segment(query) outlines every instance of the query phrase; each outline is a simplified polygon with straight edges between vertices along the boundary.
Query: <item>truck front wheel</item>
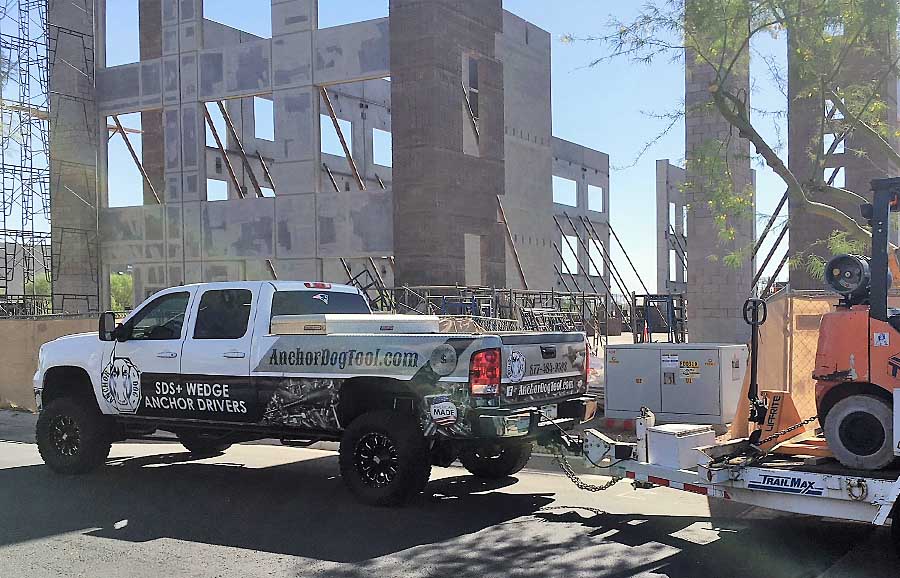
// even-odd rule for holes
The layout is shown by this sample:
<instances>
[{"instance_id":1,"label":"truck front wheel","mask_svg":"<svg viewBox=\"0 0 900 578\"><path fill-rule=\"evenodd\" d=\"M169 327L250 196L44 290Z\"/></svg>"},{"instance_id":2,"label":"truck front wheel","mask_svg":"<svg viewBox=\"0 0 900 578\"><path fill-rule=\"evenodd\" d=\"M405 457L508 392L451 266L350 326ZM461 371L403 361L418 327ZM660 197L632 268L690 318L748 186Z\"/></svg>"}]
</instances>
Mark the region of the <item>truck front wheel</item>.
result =
<instances>
[{"instance_id":1,"label":"truck front wheel","mask_svg":"<svg viewBox=\"0 0 900 578\"><path fill-rule=\"evenodd\" d=\"M467 448L460 452L459 459L463 466L471 473L477 477L489 479L498 479L510 476L522 470L529 461L532 451L532 446L530 442L524 443L517 442L513 443L506 443L488 444Z\"/></svg>"},{"instance_id":2,"label":"truck front wheel","mask_svg":"<svg viewBox=\"0 0 900 578\"><path fill-rule=\"evenodd\" d=\"M414 417L391 411L374 411L362 415L353 420L345 431L340 446L340 469L342 477L353 494L361 501L370 505L385 506L401 505L423 489L429 478L431 465L423 432Z\"/></svg>"},{"instance_id":3,"label":"truck front wheel","mask_svg":"<svg viewBox=\"0 0 900 578\"><path fill-rule=\"evenodd\" d=\"M39 452L44 462L55 472L65 474L82 474L94 470L105 462L111 447L111 428L107 417L103 416L97 407L85 400L65 397L53 400L44 407L39 416L36 427L36 436Z\"/></svg>"},{"instance_id":4,"label":"truck front wheel","mask_svg":"<svg viewBox=\"0 0 900 578\"><path fill-rule=\"evenodd\" d=\"M864 470L880 470L891 464L894 460L893 447L893 418L891 406L880 398L870 395L852 395L837 402L828 413L824 426L825 437L829 448L841 464L849 468Z\"/></svg>"}]
</instances>

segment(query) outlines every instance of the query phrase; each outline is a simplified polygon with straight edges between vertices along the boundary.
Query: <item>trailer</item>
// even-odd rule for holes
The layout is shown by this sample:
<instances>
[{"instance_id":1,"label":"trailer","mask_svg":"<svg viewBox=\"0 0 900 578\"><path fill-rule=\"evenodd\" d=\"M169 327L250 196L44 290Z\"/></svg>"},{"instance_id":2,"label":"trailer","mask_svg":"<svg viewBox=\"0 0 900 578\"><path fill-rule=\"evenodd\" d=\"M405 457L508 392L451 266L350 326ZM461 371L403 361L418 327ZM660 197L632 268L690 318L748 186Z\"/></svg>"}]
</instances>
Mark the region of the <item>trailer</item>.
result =
<instances>
[{"instance_id":1,"label":"trailer","mask_svg":"<svg viewBox=\"0 0 900 578\"><path fill-rule=\"evenodd\" d=\"M618 442L594 429L585 430L581 438L563 436L566 448L579 454L592 474L609 476L613 479L601 486L592 486L578 479L562 453L557 456L565 474L583 489L594 491L606 489L623 480L630 480L635 489L663 487L774 510L884 526L891 524L900 490L900 469L873 471L851 470L832 460L814 464L804 459L765 453L745 439L695 446L696 441L708 438L713 430L707 426L683 426L679 429L655 426L655 414L645 409L636 421L637 443ZM893 524L891 533L895 548L900 552L900 524Z\"/></svg>"}]
</instances>

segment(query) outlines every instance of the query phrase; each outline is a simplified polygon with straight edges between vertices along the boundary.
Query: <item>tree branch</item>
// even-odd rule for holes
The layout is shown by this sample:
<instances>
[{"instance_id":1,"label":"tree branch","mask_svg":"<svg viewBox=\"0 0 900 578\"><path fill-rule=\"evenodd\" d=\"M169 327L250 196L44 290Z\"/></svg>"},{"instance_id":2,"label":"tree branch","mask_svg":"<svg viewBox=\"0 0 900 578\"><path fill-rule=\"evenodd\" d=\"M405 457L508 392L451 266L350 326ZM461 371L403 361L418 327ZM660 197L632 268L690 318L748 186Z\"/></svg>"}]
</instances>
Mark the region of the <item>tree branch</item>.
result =
<instances>
[{"instance_id":1,"label":"tree branch","mask_svg":"<svg viewBox=\"0 0 900 578\"><path fill-rule=\"evenodd\" d=\"M831 89L826 89L825 92L830 98L838 110L843 114L844 118L854 129L858 128L862 130L883 153L900 167L900 154L876 131L858 116L851 113L838 95Z\"/></svg>"},{"instance_id":2,"label":"tree branch","mask_svg":"<svg viewBox=\"0 0 900 578\"><path fill-rule=\"evenodd\" d=\"M723 118L739 131L739 136L746 138L753 144L758 154L762 156L768 166L787 184L789 195L802 202L805 209L816 215L829 219L842 227L854 238L866 239L871 237L871 233L860 225L857 221L838 208L812 200L808 196L803 186L796 177L750 122L749 115L745 104L735 96L720 88L712 92L713 100ZM838 192L843 189L833 189Z\"/></svg>"}]
</instances>

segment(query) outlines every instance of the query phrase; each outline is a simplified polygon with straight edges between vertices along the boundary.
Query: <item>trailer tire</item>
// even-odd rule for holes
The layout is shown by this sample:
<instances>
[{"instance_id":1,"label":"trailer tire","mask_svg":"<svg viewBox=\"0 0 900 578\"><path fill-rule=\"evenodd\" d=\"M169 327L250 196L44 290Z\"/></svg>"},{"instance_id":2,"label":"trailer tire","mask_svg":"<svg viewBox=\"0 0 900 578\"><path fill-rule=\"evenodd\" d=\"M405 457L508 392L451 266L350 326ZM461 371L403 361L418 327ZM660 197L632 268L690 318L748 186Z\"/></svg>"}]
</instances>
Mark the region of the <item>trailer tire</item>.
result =
<instances>
[{"instance_id":1,"label":"trailer tire","mask_svg":"<svg viewBox=\"0 0 900 578\"><path fill-rule=\"evenodd\" d=\"M852 395L837 402L828 413L824 426L825 437L829 447L838 461L847 468L872 471L883 469L894 461L893 444L893 413L890 404L878 397L871 395Z\"/></svg>"},{"instance_id":2,"label":"trailer tire","mask_svg":"<svg viewBox=\"0 0 900 578\"><path fill-rule=\"evenodd\" d=\"M225 452L232 444L224 441L221 435L210 434L199 432L183 431L177 433L178 440L190 453L199 456L212 456L219 455Z\"/></svg>"},{"instance_id":3,"label":"trailer tire","mask_svg":"<svg viewBox=\"0 0 900 578\"><path fill-rule=\"evenodd\" d=\"M493 444L468 448L461 451L459 458L464 468L476 477L488 479L501 479L515 474L522 470L527 464L531 456L532 450L532 442L522 442L513 443Z\"/></svg>"},{"instance_id":4,"label":"trailer tire","mask_svg":"<svg viewBox=\"0 0 900 578\"><path fill-rule=\"evenodd\" d=\"M430 476L431 463L423 431L413 416L389 410L367 412L352 421L345 431L340 444L339 459L341 476L354 496L364 503L377 506L399 506L424 489Z\"/></svg>"},{"instance_id":5,"label":"trailer tire","mask_svg":"<svg viewBox=\"0 0 900 578\"><path fill-rule=\"evenodd\" d=\"M108 456L111 448L112 433L109 418L103 416L92 400L68 397L62 397L51 400L42 410L36 423L36 439L40 455L47 466L56 473L70 475L83 474L94 470L103 464Z\"/></svg>"}]
</instances>

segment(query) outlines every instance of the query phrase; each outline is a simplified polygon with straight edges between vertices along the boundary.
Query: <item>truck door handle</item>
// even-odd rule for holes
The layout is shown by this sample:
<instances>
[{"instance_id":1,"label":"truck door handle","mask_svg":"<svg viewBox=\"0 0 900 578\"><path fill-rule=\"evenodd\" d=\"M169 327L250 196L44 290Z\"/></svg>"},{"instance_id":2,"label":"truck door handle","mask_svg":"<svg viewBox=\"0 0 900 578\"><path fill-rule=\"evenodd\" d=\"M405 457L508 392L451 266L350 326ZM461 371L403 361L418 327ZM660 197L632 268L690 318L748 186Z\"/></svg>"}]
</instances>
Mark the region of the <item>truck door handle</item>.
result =
<instances>
[{"instance_id":1,"label":"truck door handle","mask_svg":"<svg viewBox=\"0 0 900 578\"><path fill-rule=\"evenodd\" d=\"M556 346L541 346L541 354L544 359L554 359L556 356Z\"/></svg>"},{"instance_id":2,"label":"truck door handle","mask_svg":"<svg viewBox=\"0 0 900 578\"><path fill-rule=\"evenodd\" d=\"M175 358L177 357L177 353L169 351L165 351L157 353L157 357L162 358Z\"/></svg>"},{"instance_id":3,"label":"truck door handle","mask_svg":"<svg viewBox=\"0 0 900 578\"><path fill-rule=\"evenodd\" d=\"M245 356L245 352L239 351L230 351L223 353L223 357L228 358L244 358Z\"/></svg>"}]
</instances>

